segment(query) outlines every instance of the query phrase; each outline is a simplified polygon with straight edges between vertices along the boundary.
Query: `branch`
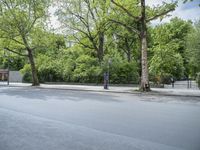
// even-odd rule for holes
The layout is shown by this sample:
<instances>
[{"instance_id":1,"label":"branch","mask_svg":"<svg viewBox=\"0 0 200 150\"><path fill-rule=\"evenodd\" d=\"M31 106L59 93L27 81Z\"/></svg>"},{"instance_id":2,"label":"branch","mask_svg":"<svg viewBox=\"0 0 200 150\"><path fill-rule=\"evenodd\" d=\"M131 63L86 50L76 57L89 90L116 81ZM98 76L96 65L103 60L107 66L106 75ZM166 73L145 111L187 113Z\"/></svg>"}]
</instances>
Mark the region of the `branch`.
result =
<instances>
[{"instance_id":1,"label":"branch","mask_svg":"<svg viewBox=\"0 0 200 150\"><path fill-rule=\"evenodd\" d=\"M6 47L4 49L11 52L24 57L27 57L29 55L22 54L13 50L10 49Z\"/></svg>"},{"instance_id":2,"label":"branch","mask_svg":"<svg viewBox=\"0 0 200 150\"><path fill-rule=\"evenodd\" d=\"M130 26L128 26L128 25L116 20L110 19L108 20L112 22L120 25L123 26L129 30L134 32L138 35L140 35L140 32L136 29Z\"/></svg>"},{"instance_id":3,"label":"branch","mask_svg":"<svg viewBox=\"0 0 200 150\"><path fill-rule=\"evenodd\" d=\"M140 20L140 17L135 16L130 13L127 9L113 0L111 0L111 2L120 8L131 17L135 19L136 19L136 21Z\"/></svg>"},{"instance_id":4,"label":"branch","mask_svg":"<svg viewBox=\"0 0 200 150\"><path fill-rule=\"evenodd\" d=\"M5 37L7 36L4 37L0 36L0 40L2 38L3 39L7 39L12 40L17 43L24 46L24 44L23 43L19 41L14 38L10 37Z\"/></svg>"},{"instance_id":5,"label":"branch","mask_svg":"<svg viewBox=\"0 0 200 150\"><path fill-rule=\"evenodd\" d=\"M88 9L93 19L93 20L97 21L93 12L89 1L88 0L84 0L88 7Z\"/></svg>"},{"instance_id":6,"label":"branch","mask_svg":"<svg viewBox=\"0 0 200 150\"><path fill-rule=\"evenodd\" d=\"M78 29L80 28L73 26L74 27L70 26L67 26L71 29L77 31L83 34L89 38L90 38L90 35L86 32L81 29Z\"/></svg>"},{"instance_id":7,"label":"branch","mask_svg":"<svg viewBox=\"0 0 200 150\"><path fill-rule=\"evenodd\" d=\"M26 32L27 32L27 33L31 31L31 30L34 26L36 22L39 18L40 17L35 17L33 21Z\"/></svg>"},{"instance_id":8,"label":"branch","mask_svg":"<svg viewBox=\"0 0 200 150\"><path fill-rule=\"evenodd\" d=\"M171 8L169 9L164 11L159 14L157 14L154 16L150 18L146 19L146 22L149 22L156 19L169 13L170 12L175 10L175 8Z\"/></svg>"},{"instance_id":9,"label":"branch","mask_svg":"<svg viewBox=\"0 0 200 150\"><path fill-rule=\"evenodd\" d=\"M69 9L67 7L67 10L71 15L76 17L78 19L86 26L88 26L88 22L85 20L86 19L81 16L82 15L76 14Z\"/></svg>"},{"instance_id":10,"label":"branch","mask_svg":"<svg viewBox=\"0 0 200 150\"><path fill-rule=\"evenodd\" d=\"M85 48L94 49L94 48L90 46L85 44L82 42L81 41L79 38L74 35L72 36L77 40L79 44L85 47Z\"/></svg>"},{"instance_id":11,"label":"branch","mask_svg":"<svg viewBox=\"0 0 200 150\"><path fill-rule=\"evenodd\" d=\"M9 38L12 40L17 43L21 45L25 45L23 43L13 38Z\"/></svg>"},{"instance_id":12,"label":"branch","mask_svg":"<svg viewBox=\"0 0 200 150\"><path fill-rule=\"evenodd\" d=\"M2 1L6 6L12 15L15 21L18 26L17 27L19 31L20 32L21 32L20 25L17 19L15 18L17 18L15 12L14 14L12 10L14 9L11 1L10 2L10 3L12 7L13 8L10 7L7 1Z\"/></svg>"}]
</instances>

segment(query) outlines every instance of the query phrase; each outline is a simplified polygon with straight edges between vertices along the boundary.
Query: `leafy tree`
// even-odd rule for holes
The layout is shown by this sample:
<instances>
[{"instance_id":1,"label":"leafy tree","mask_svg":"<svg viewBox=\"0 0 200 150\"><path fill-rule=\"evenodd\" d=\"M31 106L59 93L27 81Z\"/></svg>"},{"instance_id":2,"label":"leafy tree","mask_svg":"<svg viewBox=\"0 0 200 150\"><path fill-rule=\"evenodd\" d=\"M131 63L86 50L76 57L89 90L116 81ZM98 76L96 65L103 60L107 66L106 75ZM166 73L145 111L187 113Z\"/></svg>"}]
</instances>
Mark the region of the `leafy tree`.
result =
<instances>
[{"instance_id":1,"label":"leafy tree","mask_svg":"<svg viewBox=\"0 0 200 150\"><path fill-rule=\"evenodd\" d=\"M49 56L52 55L52 56L56 56L63 51L61 50L67 47L65 42L64 35L53 33L50 31L43 29L40 27L36 27L33 32L32 45L36 46L35 47L35 54L45 54Z\"/></svg>"},{"instance_id":2,"label":"leafy tree","mask_svg":"<svg viewBox=\"0 0 200 150\"><path fill-rule=\"evenodd\" d=\"M167 75L168 77L172 76L178 79L180 79L180 78L188 75L187 66L187 61L185 56L186 46L186 38L188 34L191 30L191 23L180 19L178 18L174 18L168 23L156 26L152 31L152 45L151 52L152 57L150 60L150 74L158 77L162 79L163 78Z\"/></svg>"},{"instance_id":3,"label":"leafy tree","mask_svg":"<svg viewBox=\"0 0 200 150\"><path fill-rule=\"evenodd\" d=\"M118 24L112 24L109 29L107 33L107 41L110 41L107 43L112 43L110 44L109 45L109 49L114 49L118 50L125 59L129 62L131 62L133 60L137 61L139 56L138 48L139 46L137 36L135 34L131 33L125 29L124 28L123 26L119 26ZM117 14L113 14L112 17L113 18L118 16L119 17ZM129 23L129 21L126 22ZM123 19L125 19L124 17Z\"/></svg>"},{"instance_id":4,"label":"leafy tree","mask_svg":"<svg viewBox=\"0 0 200 150\"><path fill-rule=\"evenodd\" d=\"M133 60L129 62L125 59L124 59L123 55L122 55L115 49L110 49L110 50L104 57L104 61L103 59L102 66L103 72L108 72L109 69L110 81L112 83L116 83L114 84L121 83L138 83L139 76L138 71L138 66L136 61L134 60Z\"/></svg>"},{"instance_id":5,"label":"leafy tree","mask_svg":"<svg viewBox=\"0 0 200 150\"><path fill-rule=\"evenodd\" d=\"M92 78L96 77L96 78L100 75L102 71L100 67L98 65L98 60L95 58L88 55L83 55L79 56L76 60L76 68L75 68L73 77L75 80L79 80L79 82L83 82L87 81L91 82L92 80Z\"/></svg>"},{"instance_id":6,"label":"leafy tree","mask_svg":"<svg viewBox=\"0 0 200 150\"><path fill-rule=\"evenodd\" d=\"M185 56L186 60L188 63L188 69L191 77L195 77L196 75L196 73L200 72L200 21L197 21L194 25L194 29L188 34L186 42L187 50L185 52Z\"/></svg>"},{"instance_id":7,"label":"leafy tree","mask_svg":"<svg viewBox=\"0 0 200 150\"><path fill-rule=\"evenodd\" d=\"M107 25L106 16L108 13L109 0L104 0L100 1L96 0L61 0L60 3L59 9L57 13L62 23L68 31L68 39L73 41L83 46L83 48L92 49L90 50L95 50L96 55L99 60L99 62L101 62L103 58L105 47L105 33L107 29Z\"/></svg>"},{"instance_id":8,"label":"leafy tree","mask_svg":"<svg viewBox=\"0 0 200 150\"><path fill-rule=\"evenodd\" d=\"M34 56L34 51L35 47L32 43L32 38L33 34L32 33L36 25L38 25L42 23L42 19L46 16L48 1L49 0L1 0L0 3L0 38L5 40L4 41L2 47L4 49L11 52L15 53L19 55L28 57L31 67L33 82L32 86L36 86L39 85L39 82L37 74L37 70L35 65Z\"/></svg>"},{"instance_id":9,"label":"leafy tree","mask_svg":"<svg viewBox=\"0 0 200 150\"><path fill-rule=\"evenodd\" d=\"M134 20L132 21L135 22L137 26L130 26L125 23L121 21L116 20L112 20L113 22L123 26L127 28L129 31L133 32L138 36L140 40L141 50L141 71L142 69L141 78L141 82L140 89L143 91L150 91L149 78L148 68L147 55L147 44L148 46L147 39L147 23L158 18L162 18L169 13L169 12L174 10L176 6L176 2L174 3L165 3L164 2L162 6L157 6L152 9L146 6L145 4L145 0L136 1L138 0L132 1L128 0L121 2L123 1L117 0L111 0L112 3L119 8L120 8L123 13L130 17L130 20Z\"/></svg>"},{"instance_id":10,"label":"leafy tree","mask_svg":"<svg viewBox=\"0 0 200 150\"><path fill-rule=\"evenodd\" d=\"M183 65L183 59L181 55L175 51L176 49L176 45L172 43L169 43L165 45L161 45L154 47L153 52L154 50L154 54L151 60L150 61L150 65L149 70L150 68L150 74L153 75L159 79L161 79L157 81L160 83L162 83L166 77L170 77L181 78L183 75L184 68Z\"/></svg>"}]
</instances>

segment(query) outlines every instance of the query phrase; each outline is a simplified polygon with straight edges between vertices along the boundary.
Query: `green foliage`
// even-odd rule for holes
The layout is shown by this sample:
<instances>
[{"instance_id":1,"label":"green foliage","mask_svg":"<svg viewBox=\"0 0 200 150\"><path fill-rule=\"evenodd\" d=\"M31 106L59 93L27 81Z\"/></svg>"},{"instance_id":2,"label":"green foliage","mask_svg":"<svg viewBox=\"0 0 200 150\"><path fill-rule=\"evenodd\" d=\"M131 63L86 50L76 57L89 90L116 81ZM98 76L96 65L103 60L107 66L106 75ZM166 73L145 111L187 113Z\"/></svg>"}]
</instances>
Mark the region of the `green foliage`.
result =
<instances>
[{"instance_id":1,"label":"green foliage","mask_svg":"<svg viewBox=\"0 0 200 150\"><path fill-rule=\"evenodd\" d=\"M28 82L28 83L32 82L32 79L31 68L30 64L26 64L23 68L23 69L20 70L20 72L23 76L23 82Z\"/></svg>"},{"instance_id":2,"label":"green foliage","mask_svg":"<svg viewBox=\"0 0 200 150\"><path fill-rule=\"evenodd\" d=\"M99 62L101 62L103 57L103 54L105 46L105 32L107 31L107 27L108 23L106 17L108 14L110 2L110 0L99 1L97 0L89 0L85 1L75 0L61 0L60 2L59 9L57 12L58 17L61 22L66 29L68 34L67 36L67 40L77 43L86 49L91 49L89 50L94 52L93 53L99 60Z\"/></svg>"},{"instance_id":3,"label":"green foliage","mask_svg":"<svg viewBox=\"0 0 200 150\"><path fill-rule=\"evenodd\" d=\"M45 30L39 27L35 28L31 35L32 42L32 46L33 44L35 48L35 54L39 54L54 55L54 56L58 54L62 49L66 47L65 44L64 36L60 34L55 34Z\"/></svg>"},{"instance_id":4,"label":"green foliage","mask_svg":"<svg viewBox=\"0 0 200 150\"><path fill-rule=\"evenodd\" d=\"M116 70L110 73L113 73L111 74L110 75L110 79L111 81L109 82L114 83L129 83L138 84L139 80L139 76L137 66L138 65L134 62L128 62L124 61L123 63L119 64L118 65L117 70Z\"/></svg>"},{"instance_id":5,"label":"green foliage","mask_svg":"<svg viewBox=\"0 0 200 150\"><path fill-rule=\"evenodd\" d=\"M73 77L75 81L84 82L95 82L93 79L93 81L89 79L91 79L94 77L97 77L101 75L102 71L102 70L98 64L98 60L95 58L91 57L87 55L83 55L79 56L76 60L76 65L75 69L73 73Z\"/></svg>"},{"instance_id":6,"label":"green foliage","mask_svg":"<svg viewBox=\"0 0 200 150\"><path fill-rule=\"evenodd\" d=\"M24 65L26 60L25 59L25 58L15 54L7 52L7 51L0 50L0 69L5 68L9 68L10 70L17 71L23 68Z\"/></svg>"},{"instance_id":7,"label":"green foliage","mask_svg":"<svg viewBox=\"0 0 200 150\"><path fill-rule=\"evenodd\" d=\"M40 81L44 82L45 80L50 81L57 81L59 78L60 72L62 72L62 70L61 61L59 60L51 59L53 58L46 55L39 55L36 60L36 63L38 71Z\"/></svg>"},{"instance_id":8,"label":"green foliage","mask_svg":"<svg viewBox=\"0 0 200 150\"><path fill-rule=\"evenodd\" d=\"M113 83L138 83L139 78L138 69L138 65L134 60L130 62L129 62L121 56L119 52L113 49L114 50L110 50L109 54L108 54L104 56L104 60L102 64L103 70L103 72L108 72L108 68L109 70L110 78L110 82Z\"/></svg>"},{"instance_id":9,"label":"green foliage","mask_svg":"<svg viewBox=\"0 0 200 150\"><path fill-rule=\"evenodd\" d=\"M187 60L185 55L186 49L186 38L188 34L191 31L192 27L191 23L177 18L175 18L170 21L170 23L166 23L155 27L152 31L152 38L151 36L153 43L150 51L151 53L151 57L149 65L150 65L150 73L153 78L158 80L155 82L162 82L167 81L167 78L173 77L177 79L179 79L186 76L187 77L189 73L187 64L188 66Z\"/></svg>"},{"instance_id":10,"label":"green foliage","mask_svg":"<svg viewBox=\"0 0 200 150\"><path fill-rule=\"evenodd\" d=\"M185 57L188 63L188 66L187 66L191 77L195 77L196 73L199 72L200 72L200 21L199 21L195 23L194 28L188 35L186 41L186 46L187 48L185 52Z\"/></svg>"},{"instance_id":11,"label":"green foliage","mask_svg":"<svg viewBox=\"0 0 200 150\"><path fill-rule=\"evenodd\" d=\"M129 62L121 56L119 52L113 49L108 52L110 53L105 56L101 64L99 63L98 59L88 53L88 51L85 51L80 47L76 45L75 46L67 49L63 49L60 53L56 55L52 55L42 54L37 55L36 63L39 76L40 82L68 82L91 83L103 83L103 73L109 70L110 74L110 83L138 83L139 76L138 73L138 67L137 63L133 61ZM21 72L24 76L24 80L27 82L31 82L31 74L30 65L25 65ZM111 58L111 63L109 64L107 63ZM58 58L60 59L53 59ZM108 66L109 65L109 69Z\"/></svg>"},{"instance_id":12,"label":"green foliage","mask_svg":"<svg viewBox=\"0 0 200 150\"><path fill-rule=\"evenodd\" d=\"M103 74L108 71L110 75L110 83L138 83L139 79L140 65L141 45L138 33L141 28L141 22L138 18L141 14L141 8L139 0L114 0L119 6L108 0L101 1L95 0L89 0L85 1L75 0L61 0L59 4L62 6L57 13L67 32L60 34L56 34L44 29L43 21L45 20L49 0L40 0L36 1L28 0L4 0L0 2L0 21L3 22L0 26L0 68L7 68L9 63L11 69L16 70L20 69L24 76L24 81L31 82L31 68L24 56L27 55L26 47L23 38L27 39L28 47L32 48L36 64L36 68L41 82L66 82L103 83ZM148 26L148 29L149 65L151 80L160 83L166 83L170 77L174 77L178 79L189 75L194 77L197 72L200 72L200 49L199 44L200 38L200 26L197 22L194 28L191 22L186 21L176 18L167 23L153 27ZM166 16L167 12L172 10L176 7L176 3L164 3L160 6L150 7L146 6L146 19L147 23L157 18L161 19ZM16 52L15 54L9 54L9 57L3 57L5 47ZM11 11L3 5L3 1L12 7ZM23 56L17 56L18 53Z\"/></svg>"},{"instance_id":13,"label":"green foliage","mask_svg":"<svg viewBox=\"0 0 200 150\"><path fill-rule=\"evenodd\" d=\"M36 0L38 1L32 0L1 0L0 3L0 38L3 39L3 49L19 55L21 56L28 57L31 66L33 82L33 86L39 85L39 82L36 70L34 58L34 50L36 45L33 45L33 36L36 26L41 26L45 25L43 23L46 17L48 8L49 0Z\"/></svg>"},{"instance_id":14,"label":"green foliage","mask_svg":"<svg viewBox=\"0 0 200 150\"><path fill-rule=\"evenodd\" d=\"M183 60L180 54L175 52L176 48L176 45L171 45L171 42L170 45L164 45L156 47L154 47L154 55L151 60L150 63L150 73L154 75L159 76L162 78L164 76L169 76L169 75L177 78L181 78L183 75L184 68L183 67Z\"/></svg>"}]
</instances>

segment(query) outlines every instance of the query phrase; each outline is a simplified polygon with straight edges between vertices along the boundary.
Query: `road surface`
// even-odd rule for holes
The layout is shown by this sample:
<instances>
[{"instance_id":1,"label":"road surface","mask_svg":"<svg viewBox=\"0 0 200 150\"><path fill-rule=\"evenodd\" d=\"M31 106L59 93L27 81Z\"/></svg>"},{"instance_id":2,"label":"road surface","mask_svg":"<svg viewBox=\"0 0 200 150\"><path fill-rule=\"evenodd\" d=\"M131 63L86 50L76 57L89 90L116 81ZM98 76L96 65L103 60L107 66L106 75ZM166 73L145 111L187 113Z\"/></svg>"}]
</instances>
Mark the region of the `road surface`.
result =
<instances>
[{"instance_id":1,"label":"road surface","mask_svg":"<svg viewBox=\"0 0 200 150\"><path fill-rule=\"evenodd\" d=\"M0 150L200 150L200 97L169 97L126 94L102 93L95 92L45 89L22 88L16 88L0 87Z\"/></svg>"}]
</instances>

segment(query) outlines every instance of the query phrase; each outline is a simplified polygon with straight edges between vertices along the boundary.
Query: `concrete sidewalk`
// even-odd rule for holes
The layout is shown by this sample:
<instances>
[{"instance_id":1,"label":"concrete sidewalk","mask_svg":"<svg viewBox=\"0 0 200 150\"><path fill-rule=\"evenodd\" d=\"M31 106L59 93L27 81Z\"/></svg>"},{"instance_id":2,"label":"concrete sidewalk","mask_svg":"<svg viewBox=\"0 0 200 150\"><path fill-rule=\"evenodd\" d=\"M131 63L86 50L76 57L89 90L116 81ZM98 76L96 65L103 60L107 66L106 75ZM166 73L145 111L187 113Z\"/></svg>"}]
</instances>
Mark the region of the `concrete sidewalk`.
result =
<instances>
[{"instance_id":1,"label":"concrete sidewalk","mask_svg":"<svg viewBox=\"0 0 200 150\"><path fill-rule=\"evenodd\" d=\"M147 93L143 93L138 91L138 87L112 86L108 87L110 88L106 90L103 88L103 86L77 85L68 85L50 84L41 84L40 86L36 87L32 87L31 84L25 83L10 83L9 87L28 87L33 88L48 89L67 90L85 91L102 92L122 93L136 94L151 95L172 96L177 96L196 97L200 97L200 90L196 89L177 89L159 88L154 88L150 89L153 91ZM3 85L6 86L6 84Z\"/></svg>"}]
</instances>

